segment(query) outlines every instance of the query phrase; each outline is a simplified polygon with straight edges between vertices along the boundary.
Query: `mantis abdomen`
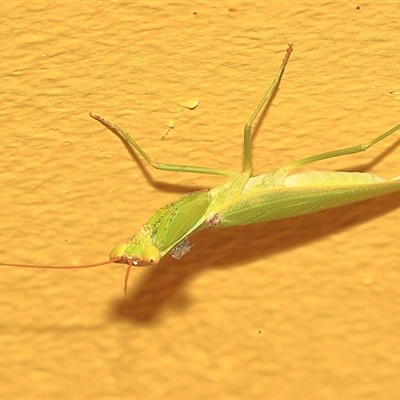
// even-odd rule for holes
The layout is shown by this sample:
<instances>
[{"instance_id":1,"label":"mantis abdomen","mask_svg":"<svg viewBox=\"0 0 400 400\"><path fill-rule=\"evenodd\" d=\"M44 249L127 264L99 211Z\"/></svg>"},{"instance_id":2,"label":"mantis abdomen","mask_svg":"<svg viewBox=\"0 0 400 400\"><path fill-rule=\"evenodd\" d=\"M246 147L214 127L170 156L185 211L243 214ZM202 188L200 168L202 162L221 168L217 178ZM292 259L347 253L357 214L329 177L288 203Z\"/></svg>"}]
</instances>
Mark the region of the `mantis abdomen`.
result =
<instances>
[{"instance_id":1,"label":"mantis abdomen","mask_svg":"<svg viewBox=\"0 0 400 400\"><path fill-rule=\"evenodd\" d=\"M357 202L400 191L400 178L395 178L389 181L385 181L371 174L338 172L329 172L333 177L338 173L341 179L346 176L350 179L358 175L361 182L340 184L336 183L323 185L319 183L314 185L309 181L301 186L277 186L273 188L269 187L263 190L258 187L255 192L244 193L238 198L227 203L220 208L218 227L222 228L240 225L245 225L281 219L308 214ZM368 179L372 181L367 183Z\"/></svg>"}]
</instances>

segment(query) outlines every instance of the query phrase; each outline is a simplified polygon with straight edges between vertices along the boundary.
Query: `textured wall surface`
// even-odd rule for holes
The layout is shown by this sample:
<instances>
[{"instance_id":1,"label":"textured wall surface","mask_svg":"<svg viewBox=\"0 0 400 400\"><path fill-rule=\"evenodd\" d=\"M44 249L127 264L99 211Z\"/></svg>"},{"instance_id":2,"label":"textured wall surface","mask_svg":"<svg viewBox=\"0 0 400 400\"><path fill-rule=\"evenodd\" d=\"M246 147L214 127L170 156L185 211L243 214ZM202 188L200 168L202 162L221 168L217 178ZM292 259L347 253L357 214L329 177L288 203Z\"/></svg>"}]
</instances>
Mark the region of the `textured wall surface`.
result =
<instances>
[{"instance_id":1,"label":"textured wall surface","mask_svg":"<svg viewBox=\"0 0 400 400\"><path fill-rule=\"evenodd\" d=\"M74 265L106 260L111 247L129 238L157 209L194 188L211 187L222 181L219 177L157 171L135 158L118 138L88 116L89 111L97 112L130 132L154 159L167 162L241 169L242 129L279 67L288 42L296 46L277 95L258 128L253 143L256 174L302 157L365 142L400 122L400 41L398 31L399 3L355 2L171 2L0 3L1 55L0 262ZM132 270L128 295L125 299L122 288L125 268L121 265L65 271L0 267L0 396L11 398L47 397L124 398L249 398L312 397L320 399L398 397L400 384L400 270L399 266L400 194L396 194L309 216L260 225L202 232L192 238L193 251L178 262L167 255L157 267ZM387 179L400 174L398 133L365 153L319 163L315 168L367 170ZM200 100L198 109L175 112L184 98ZM176 123L165 141L160 140L170 120Z\"/></svg>"}]
</instances>

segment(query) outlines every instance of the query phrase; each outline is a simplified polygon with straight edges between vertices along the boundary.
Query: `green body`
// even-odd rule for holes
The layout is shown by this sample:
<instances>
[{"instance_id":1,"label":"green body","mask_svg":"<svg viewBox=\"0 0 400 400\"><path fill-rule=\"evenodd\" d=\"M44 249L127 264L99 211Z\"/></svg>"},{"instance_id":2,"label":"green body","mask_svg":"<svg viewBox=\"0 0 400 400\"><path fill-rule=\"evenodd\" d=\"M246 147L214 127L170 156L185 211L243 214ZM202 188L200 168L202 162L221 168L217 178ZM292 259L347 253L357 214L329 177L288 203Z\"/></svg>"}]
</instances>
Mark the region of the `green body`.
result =
<instances>
[{"instance_id":1,"label":"green body","mask_svg":"<svg viewBox=\"0 0 400 400\"><path fill-rule=\"evenodd\" d=\"M289 46L282 64L272 84L244 128L243 172L239 172L195 166L165 164L152 161L145 151L125 132L110 122L96 115L90 115L121 137L142 155L149 164L158 169L183 172L223 175L228 177L222 184L210 190L190 193L157 211L128 242L114 248L110 254L110 261L126 263L130 266L156 265L170 250L175 258L179 258L191 249L187 238L197 231L212 228L224 228L264 222L302 215L357 202L390 193L400 191L400 177L385 181L369 173L323 171L294 173L293 170L300 166L329 158L357 153L365 150L387 137L400 128L400 124L367 143L348 148L328 152L301 159L277 169L257 176L252 176L251 137L252 123L260 112L268 103L277 88L293 48Z\"/></svg>"},{"instance_id":2,"label":"green body","mask_svg":"<svg viewBox=\"0 0 400 400\"><path fill-rule=\"evenodd\" d=\"M220 223L214 226L223 228L264 222L313 213L327 209L357 202L393 192L400 191L400 179L396 179L386 182L371 174L352 172L328 172L314 171L310 172L290 175L288 177L276 179L273 173L268 173L246 179L243 175L237 178L236 185L243 179L246 184L238 186L231 194L229 200L219 203L217 199L221 194L218 187L210 191L215 200L207 211L207 219L212 219L215 214L219 215ZM337 173L341 177L341 183L337 182ZM325 181L320 182L323 176Z\"/></svg>"},{"instance_id":3,"label":"green body","mask_svg":"<svg viewBox=\"0 0 400 400\"><path fill-rule=\"evenodd\" d=\"M221 185L207 192L197 192L183 197L159 210L141 229L136 235L131 238L124 250L125 254L140 254L145 245L154 245L158 250L161 258L188 236L199 230L246 225L293 217L308 214L365 200L394 192L400 191L400 177L389 181L384 181L372 174L353 172L329 172L314 171L306 173L294 174L284 179L274 180L274 173L268 173L252 177L245 173L239 174L229 179ZM155 264L146 260L145 265ZM342 182L337 182L338 173ZM325 178L324 182L320 183L321 177ZM306 185L303 180L307 181Z\"/></svg>"}]
</instances>

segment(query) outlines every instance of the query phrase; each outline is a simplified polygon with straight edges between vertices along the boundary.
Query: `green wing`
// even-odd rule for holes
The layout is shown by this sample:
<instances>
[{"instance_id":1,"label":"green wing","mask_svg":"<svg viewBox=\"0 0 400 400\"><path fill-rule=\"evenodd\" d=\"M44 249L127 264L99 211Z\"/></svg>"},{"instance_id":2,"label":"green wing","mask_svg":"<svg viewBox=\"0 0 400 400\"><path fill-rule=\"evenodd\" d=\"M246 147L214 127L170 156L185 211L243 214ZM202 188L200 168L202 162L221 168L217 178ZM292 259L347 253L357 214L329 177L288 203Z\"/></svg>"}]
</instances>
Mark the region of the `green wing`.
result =
<instances>
[{"instance_id":1,"label":"green wing","mask_svg":"<svg viewBox=\"0 0 400 400\"><path fill-rule=\"evenodd\" d=\"M149 222L153 232L153 242L163 256L185 237L191 233L204 223L205 219L205 213L211 202L211 198L207 192L194 192L186 195L174 202L161 209Z\"/></svg>"},{"instance_id":2,"label":"green wing","mask_svg":"<svg viewBox=\"0 0 400 400\"><path fill-rule=\"evenodd\" d=\"M244 225L281 219L312 213L353 203L395 192L400 191L400 179L396 178L390 181L385 181L373 175L364 173L338 172L317 172L295 174L292 179L291 175L283 183L288 186L283 185L261 189L257 184L257 190L244 190L241 196L221 206L219 213L220 223L217 227L226 227Z\"/></svg>"}]
</instances>

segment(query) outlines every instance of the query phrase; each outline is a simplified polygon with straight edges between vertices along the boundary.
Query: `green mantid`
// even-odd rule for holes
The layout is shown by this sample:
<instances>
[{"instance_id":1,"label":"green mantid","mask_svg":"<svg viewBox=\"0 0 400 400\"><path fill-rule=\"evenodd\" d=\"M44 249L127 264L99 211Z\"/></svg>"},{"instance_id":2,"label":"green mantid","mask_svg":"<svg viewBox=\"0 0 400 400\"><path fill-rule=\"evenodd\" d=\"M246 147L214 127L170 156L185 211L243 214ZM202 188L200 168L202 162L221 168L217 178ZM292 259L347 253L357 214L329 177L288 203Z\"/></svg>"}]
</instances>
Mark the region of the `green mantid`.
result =
<instances>
[{"instance_id":1,"label":"green mantid","mask_svg":"<svg viewBox=\"0 0 400 400\"><path fill-rule=\"evenodd\" d=\"M244 129L243 148L243 172L205 167L162 163L153 161L136 141L127 133L116 125L97 115L90 113L90 116L120 137L134 149L153 167L162 170L227 176L226 181L212 189L192 192L158 210L138 231L128 242L119 245L111 250L108 262L78 266L42 266L1 263L0 265L7 265L40 268L88 268L112 262L128 264L124 286L126 291L129 273L132 266L145 266L158 264L163 257L170 252L173 258L179 259L191 249L188 237L198 231L213 228L225 228L282 219L316 212L353 203L391 193L400 191L400 177L384 180L370 173L330 171L315 171L292 173L295 169L301 166L326 159L363 152L400 129L400 123L369 142L346 148L322 153L304 158L262 174L256 176L252 176L252 156L251 152L252 124L261 111L268 105L277 89L293 49L289 44L276 77L256 108Z\"/></svg>"}]
</instances>

